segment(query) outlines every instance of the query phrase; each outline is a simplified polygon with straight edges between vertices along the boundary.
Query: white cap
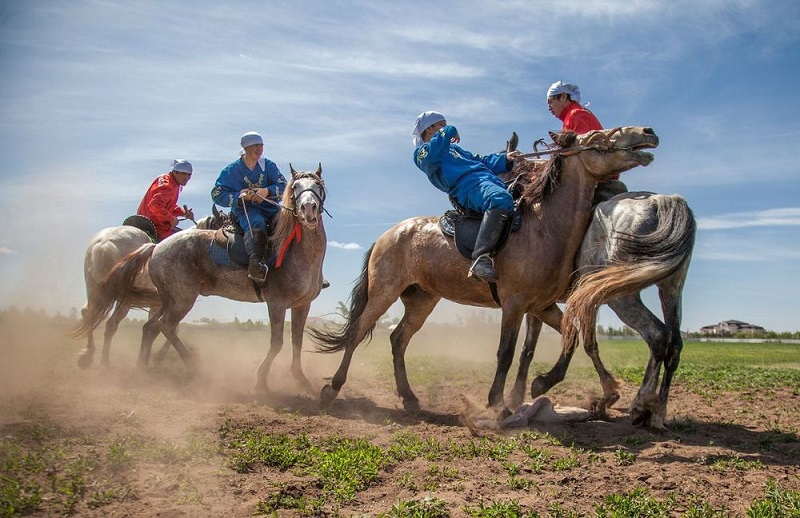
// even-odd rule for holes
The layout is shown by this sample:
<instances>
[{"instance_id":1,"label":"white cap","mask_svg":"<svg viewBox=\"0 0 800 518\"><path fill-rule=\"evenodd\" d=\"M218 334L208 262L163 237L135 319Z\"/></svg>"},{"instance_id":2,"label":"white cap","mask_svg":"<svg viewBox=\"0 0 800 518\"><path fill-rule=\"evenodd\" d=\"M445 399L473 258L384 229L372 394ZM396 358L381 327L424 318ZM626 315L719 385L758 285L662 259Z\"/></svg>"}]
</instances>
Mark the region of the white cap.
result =
<instances>
[{"instance_id":1,"label":"white cap","mask_svg":"<svg viewBox=\"0 0 800 518\"><path fill-rule=\"evenodd\" d=\"M444 121L445 117L441 113L434 111L425 111L418 116L416 120L412 135L414 137L412 141L416 147L420 146L423 143L422 138L422 133L428 128L437 122Z\"/></svg>"},{"instance_id":2,"label":"white cap","mask_svg":"<svg viewBox=\"0 0 800 518\"><path fill-rule=\"evenodd\" d=\"M172 163L171 171L191 174L193 171L192 165L189 161L181 159L175 159Z\"/></svg>"},{"instance_id":3,"label":"white cap","mask_svg":"<svg viewBox=\"0 0 800 518\"><path fill-rule=\"evenodd\" d=\"M547 92L547 99L560 94L564 93L568 94L573 101L580 103L581 99L581 93L579 88L577 85L569 83L565 83L561 81L557 81L550 86Z\"/></svg>"},{"instance_id":4,"label":"white cap","mask_svg":"<svg viewBox=\"0 0 800 518\"><path fill-rule=\"evenodd\" d=\"M263 145L263 140L261 136L256 132L252 131L253 132L248 132L244 134L241 138L240 143L242 148L246 148L252 145L260 144Z\"/></svg>"}]
</instances>

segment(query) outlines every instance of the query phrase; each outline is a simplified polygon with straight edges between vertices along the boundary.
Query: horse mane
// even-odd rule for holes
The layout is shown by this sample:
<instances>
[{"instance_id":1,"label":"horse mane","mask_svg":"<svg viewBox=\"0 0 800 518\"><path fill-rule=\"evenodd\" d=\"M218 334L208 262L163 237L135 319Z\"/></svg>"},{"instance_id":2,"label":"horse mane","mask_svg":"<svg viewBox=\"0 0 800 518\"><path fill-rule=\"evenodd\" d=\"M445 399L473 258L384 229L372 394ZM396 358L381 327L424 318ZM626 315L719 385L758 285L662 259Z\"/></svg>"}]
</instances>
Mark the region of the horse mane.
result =
<instances>
[{"instance_id":1,"label":"horse mane","mask_svg":"<svg viewBox=\"0 0 800 518\"><path fill-rule=\"evenodd\" d=\"M516 161L515 170L519 171L519 188L521 192L520 197L524 211L529 211L535 203L540 203L544 198L558 187L563 166L563 156L559 153L555 153L542 167L542 162L523 160ZM554 137L557 145L562 148L572 146L578 137L572 132L566 132Z\"/></svg>"},{"instance_id":2,"label":"horse mane","mask_svg":"<svg viewBox=\"0 0 800 518\"><path fill-rule=\"evenodd\" d=\"M270 248L277 249L288 239L290 234L293 230L296 222L295 219L293 199L293 179L291 183L286 186L283 193L282 202L282 207L274 219L273 229L268 240Z\"/></svg>"}]
</instances>

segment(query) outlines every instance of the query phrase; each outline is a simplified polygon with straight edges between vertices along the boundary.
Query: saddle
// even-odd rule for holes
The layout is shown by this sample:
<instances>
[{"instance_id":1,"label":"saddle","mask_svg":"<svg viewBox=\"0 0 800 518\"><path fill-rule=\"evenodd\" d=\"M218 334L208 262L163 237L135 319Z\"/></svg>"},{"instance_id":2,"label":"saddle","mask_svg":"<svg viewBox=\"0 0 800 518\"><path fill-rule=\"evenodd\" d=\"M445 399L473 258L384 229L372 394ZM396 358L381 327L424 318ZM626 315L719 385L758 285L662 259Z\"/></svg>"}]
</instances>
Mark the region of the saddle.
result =
<instances>
[{"instance_id":1,"label":"saddle","mask_svg":"<svg viewBox=\"0 0 800 518\"><path fill-rule=\"evenodd\" d=\"M219 266L227 266L248 268L249 260L244 243L244 230L231 218L231 223L215 231L209 250L209 256L214 263ZM276 262L276 252L271 248L266 251L266 258L265 262L269 268L274 267Z\"/></svg>"},{"instance_id":2,"label":"saddle","mask_svg":"<svg viewBox=\"0 0 800 518\"><path fill-rule=\"evenodd\" d=\"M484 215L461 207L452 196L450 200L455 209L446 211L439 219L439 226L444 235L453 237L459 253L467 259L471 259L480 226ZM515 208L508 224L498 242L493 255L499 252L504 246L510 234L519 228L522 218L522 213L515 203Z\"/></svg>"},{"instance_id":3,"label":"saddle","mask_svg":"<svg viewBox=\"0 0 800 518\"><path fill-rule=\"evenodd\" d=\"M139 229L145 232L154 244L159 241L154 223L147 217L140 215L131 215L124 220L122 224L124 226L131 226Z\"/></svg>"}]
</instances>

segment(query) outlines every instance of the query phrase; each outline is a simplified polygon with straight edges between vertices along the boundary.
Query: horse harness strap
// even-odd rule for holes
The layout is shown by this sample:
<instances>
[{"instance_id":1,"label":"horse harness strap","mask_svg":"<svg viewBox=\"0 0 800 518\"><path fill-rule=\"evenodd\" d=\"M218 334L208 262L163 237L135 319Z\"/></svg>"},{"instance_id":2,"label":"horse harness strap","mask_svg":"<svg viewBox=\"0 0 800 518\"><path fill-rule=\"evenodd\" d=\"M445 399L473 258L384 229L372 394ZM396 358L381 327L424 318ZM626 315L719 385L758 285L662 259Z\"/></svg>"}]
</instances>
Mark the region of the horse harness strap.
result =
<instances>
[{"instance_id":1,"label":"horse harness strap","mask_svg":"<svg viewBox=\"0 0 800 518\"><path fill-rule=\"evenodd\" d=\"M299 243L302 238L302 229L299 222L295 222L295 224L290 234L284 243L280 247L275 265L276 268L281 266L283 262L286 253L289 247L293 240L295 240Z\"/></svg>"}]
</instances>

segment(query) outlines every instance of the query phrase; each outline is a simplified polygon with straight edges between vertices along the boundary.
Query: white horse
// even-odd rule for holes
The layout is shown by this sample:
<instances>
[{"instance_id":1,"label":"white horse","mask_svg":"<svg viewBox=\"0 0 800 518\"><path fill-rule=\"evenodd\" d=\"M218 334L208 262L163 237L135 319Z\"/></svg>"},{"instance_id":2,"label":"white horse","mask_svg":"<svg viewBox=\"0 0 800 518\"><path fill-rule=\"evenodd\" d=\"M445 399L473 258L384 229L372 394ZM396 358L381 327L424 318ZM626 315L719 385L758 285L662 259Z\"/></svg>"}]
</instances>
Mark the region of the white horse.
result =
<instances>
[{"instance_id":1,"label":"white horse","mask_svg":"<svg viewBox=\"0 0 800 518\"><path fill-rule=\"evenodd\" d=\"M150 237L145 231L133 226L123 225L103 229L94 236L87 247L84 260L84 272L87 300L81 311L82 323L72 332L73 336L87 335L87 344L78 359L78 364L83 370L92 367L95 350L93 331L96 325L89 325L85 318L93 309L100 299L99 286L115 265L130 253L134 251L144 244L152 242ZM101 366L105 368L109 367L109 353L112 339L120 323L132 307L136 307L152 309L149 301L137 299L135 290L122 304L117 304L105 325L103 348L101 356ZM204 217L196 222L196 227L200 229L216 229L222 227L227 221L227 217L213 206L213 215ZM135 287L142 290L152 289L152 284ZM149 283L149 277L143 276L144 282Z\"/></svg>"}]
</instances>

